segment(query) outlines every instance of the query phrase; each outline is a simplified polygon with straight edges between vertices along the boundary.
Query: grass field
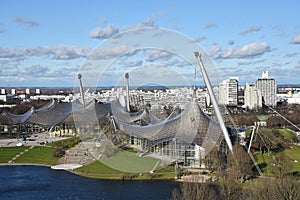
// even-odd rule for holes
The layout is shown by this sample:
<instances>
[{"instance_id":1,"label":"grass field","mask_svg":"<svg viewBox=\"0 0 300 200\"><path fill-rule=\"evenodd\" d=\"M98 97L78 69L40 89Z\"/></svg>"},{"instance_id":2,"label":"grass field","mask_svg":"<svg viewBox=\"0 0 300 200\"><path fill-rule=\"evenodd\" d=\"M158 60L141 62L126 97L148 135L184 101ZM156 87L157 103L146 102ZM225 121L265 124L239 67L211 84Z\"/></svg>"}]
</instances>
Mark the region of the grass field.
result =
<instances>
[{"instance_id":1,"label":"grass field","mask_svg":"<svg viewBox=\"0 0 300 200\"><path fill-rule=\"evenodd\" d=\"M294 146L290 149L285 150L285 152L293 161L294 159L293 166L293 171L298 171L300 174L300 146ZM295 162L296 161L298 162Z\"/></svg>"},{"instance_id":2,"label":"grass field","mask_svg":"<svg viewBox=\"0 0 300 200\"><path fill-rule=\"evenodd\" d=\"M291 141L292 142L297 142L298 140L295 134L291 131L287 129L278 129L279 133L286 139Z\"/></svg>"},{"instance_id":3,"label":"grass field","mask_svg":"<svg viewBox=\"0 0 300 200\"><path fill-rule=\"evenodd\" d=\"M154 174L146 173L130 173L119 171L108 166L107 166L99 161L96 161L88 165L76 169L73 171L80 173L80 175L92 178L113 179L122 179L139 180L160 179L173 179L174 177L174 167L168 166L155 172Z\"/></svg>"},{"instance_id":4,"label":"grass field","mask_svg":"<svg viewBox=\"0 0 300 200\"><path fill-rule=\"evenodd\" d=\"M300 147L295 145L290 149L288 149L284 150L285 155L291 159L290 161L293 163L293 167L291 172L299 172L300 174ZM257 162L262 171L265 175L269 175L270 173L269 169L270 163L273 161L272 156L268 155L268 153L264 153L263 156L261 153L257 152L256 151L255 155L257 159Z\"/></svg>"},{"instance_id":5,"label":"grass field","mask_svg":"<svg viewBox=\"0 0 300 200\"><path fill-rule=\"evenodd\" d=\"M18 158L17 158L15 162L18 163L30 163L39 164L54 165L58 159L59 158L55 157L51 154L51 150L50 147L44 146L35 146L30 150Z\"/></svg>"},{"instance_id":6,"label":"grass field","mask_svg":"<svg viewBox=\"0 0 300 200\"><path fill-rule=\"evenodd\" d=\"M156 165L160 161L157 159L149 157L140 157L134 153L126 151L120 151L118 152L112 156L108 157L103 157L99 160L106 165L111 167L119 171L128 172L138 173L143 172L148 172L152 170Z\"/></svg>"},{"instance_id":7,"label":"grass field","mask_svg":"<svg viewBox=\"0 0 300 200\"><path fill-rule=\"evenodd\" d=\"M19 147L1 147L0 150L0 163L6 163L21 152L29 148L28 146L23 146Z\"/></svg>"},{"instance_id":8,"label":"grass field","mask_svg":"<svg viewBox=\"0 0 300 200\"><path fill-rule=\"evenodd\" d=\"M272 160L272 156L271 156L267 153L262 154L259 152L255 152L256 161L261 170L264 174L265 175L270 175L269 169L270 163L271 163L273 159Z\"/></svg>"}]
</instances>

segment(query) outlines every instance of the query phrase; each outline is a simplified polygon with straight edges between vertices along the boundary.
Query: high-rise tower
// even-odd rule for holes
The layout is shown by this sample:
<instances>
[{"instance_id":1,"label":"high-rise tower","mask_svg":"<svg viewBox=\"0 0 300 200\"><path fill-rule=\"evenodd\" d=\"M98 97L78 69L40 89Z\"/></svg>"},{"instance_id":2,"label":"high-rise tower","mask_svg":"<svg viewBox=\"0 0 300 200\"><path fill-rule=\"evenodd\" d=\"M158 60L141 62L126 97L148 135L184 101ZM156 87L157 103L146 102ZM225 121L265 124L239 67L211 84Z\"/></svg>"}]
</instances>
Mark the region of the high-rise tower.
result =
<instances>
[{"instance_id":1,"label":"high-rise tower","mask_svg":"<svg viewBox=\"0 0 300 200\"><path fill-rule=\"evenodd\" d=\"M273 78L269 78L268 73L268 71L263 71L262 73L262 77L257 80L256 82L256 86L261 92L262 97L262 101L265 105L270 106L276 106L277 101L276 97L277 93L277 84L275 79Z\"/></svg>"}]
</instances>

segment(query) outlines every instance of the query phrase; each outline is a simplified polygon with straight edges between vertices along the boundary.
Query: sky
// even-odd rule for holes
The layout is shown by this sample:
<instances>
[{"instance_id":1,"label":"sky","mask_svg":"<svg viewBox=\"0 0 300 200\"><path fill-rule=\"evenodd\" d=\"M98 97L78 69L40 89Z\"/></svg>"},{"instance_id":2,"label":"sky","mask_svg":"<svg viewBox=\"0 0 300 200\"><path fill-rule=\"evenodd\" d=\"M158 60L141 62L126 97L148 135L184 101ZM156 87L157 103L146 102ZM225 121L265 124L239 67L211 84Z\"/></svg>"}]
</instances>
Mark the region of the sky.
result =
<instances>
[{"instance_id":1,"label":"sky","mask_svg":"<svg viewBox=\"0 0 300 200\"><path fill-rule=\"evenodd\" d=\"M121 46L117 44L117 35L132 29L152 27L166 29L175 33L191 39L205 51L214 64L222 80L233 76L238 78L241 85L247 82L254 83L260 77L263 70L268 70L270 78L275 78L278 84L300 84L300 21L299 10L300 4L298 0L276 1L265 0L237 1L219 1L215 0L209 1L194 0L188 1L160 1L156 0L148 1L113 1L90 0L84 1L68 0L60 1L56 0L46 1L31 0L23 1L10 0L0 2L0 87L72 87L78 73L87 62L90 54L98 48L102 49L101 59L114 58L107 71L112 71L117 75L127 71L139 71L144 66L148 69L153 69L153 74L161 74L160 69L184 75L193 79L194 71L192 67L183 67L184 59L178 59L178 55L160 48L141 49L133 52L127 52L128 48L126 44ZM167 80L174 80L174 76L172 74L159 77ZM103 85L111 85L115 83L108 78L103 81ZM110 46L103 50L103 45L108 41L116 44ZM197 84L203 85L201 76ZM140 47L133 38L131 42ZM174 44L173 49L182 47ZM121 59L127 56L127 63ZM83 78L88 82L89 76ZM149 71L145 75L149 75Z\"/></svg>"}]
</instances>

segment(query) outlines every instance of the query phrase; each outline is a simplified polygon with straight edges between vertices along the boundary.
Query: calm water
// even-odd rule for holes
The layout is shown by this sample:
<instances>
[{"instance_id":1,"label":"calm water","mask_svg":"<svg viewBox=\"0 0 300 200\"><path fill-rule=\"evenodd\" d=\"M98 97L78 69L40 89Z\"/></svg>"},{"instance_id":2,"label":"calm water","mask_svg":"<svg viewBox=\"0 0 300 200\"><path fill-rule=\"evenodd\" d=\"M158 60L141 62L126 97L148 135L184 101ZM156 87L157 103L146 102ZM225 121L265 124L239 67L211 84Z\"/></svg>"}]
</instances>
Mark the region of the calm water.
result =
<instances>
[{"instance_id":1,"label":"calm water","mask_svg":"<svg viewBox=\"0 0 300 200\"><path fill-rule=\"evenodd\" d=\"M178 187L178 183L167 181L118 181L106 180L92 179L78 176L68 172L52 170L48 167L34 166L0 166L0 199L131 199L129 200L138 199L153 199L157 200L162 199L170 199L172 191L175 187Z\"/></svg>"}]
</instances>

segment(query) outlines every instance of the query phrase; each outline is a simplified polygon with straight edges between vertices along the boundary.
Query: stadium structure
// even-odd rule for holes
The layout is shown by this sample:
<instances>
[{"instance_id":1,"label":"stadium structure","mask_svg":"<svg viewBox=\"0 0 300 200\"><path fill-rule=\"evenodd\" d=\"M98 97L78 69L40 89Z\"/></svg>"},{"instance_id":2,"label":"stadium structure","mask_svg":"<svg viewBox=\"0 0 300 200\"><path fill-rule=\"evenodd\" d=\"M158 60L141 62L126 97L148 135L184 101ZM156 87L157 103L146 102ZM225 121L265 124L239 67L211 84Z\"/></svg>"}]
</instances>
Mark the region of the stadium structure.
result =
<instances>
[{"instance_id":1,"label":"stadium structure","mask_svg":"<svg viewBox=\"0 0 300 200\"><path fill-rule=\"evenodd\" d=\"M104 145L101 146L101 141L111 140L108 143L116 147L121 146L128 146L133 147L138 150L139 156L152 156L167 161L179 163L183 166L194 167L204 167L206 163L204 161L209 155L212 150L216 147L221 153L228 154L232 149L233 129L225 126L214 97L210 83L202 63L200 55L195 54L199 61L201 70L207 87L210 94L218 121L214 120L204 113L198 103L194 100L178 115L171 115L165 119L160 119L157 117L146 108L136 112L130 112L129 105L129 98L127 94L127 106L122 106L118 99L109 103L102 103L95 100L87 101L84 97L82 84L79 75L81 98L77 99L72 102L62 102L53 100L37 110L33 108L21 115L17 115L4 111L0 115L0 133L9 133L19 132L26 133L47 131L50 137L68 135L86 135L93 136L89 144L89 149L94 153L103 154L107 154L106 150L94 151L98 148L101 149ZM113 127L103 132L103 121L111 122L107 126ZM124 76L128 79L128 73Z\"/></svg>"}]
</instances>

